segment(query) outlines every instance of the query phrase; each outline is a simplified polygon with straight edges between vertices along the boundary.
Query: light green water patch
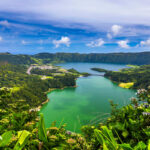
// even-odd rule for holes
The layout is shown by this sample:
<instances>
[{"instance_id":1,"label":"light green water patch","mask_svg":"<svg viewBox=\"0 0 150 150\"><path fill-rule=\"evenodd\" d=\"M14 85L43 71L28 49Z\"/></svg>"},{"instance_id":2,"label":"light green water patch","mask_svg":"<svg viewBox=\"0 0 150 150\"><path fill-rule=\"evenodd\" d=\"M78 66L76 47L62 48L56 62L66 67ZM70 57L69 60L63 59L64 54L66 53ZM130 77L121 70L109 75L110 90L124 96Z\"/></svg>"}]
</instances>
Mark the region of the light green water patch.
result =
<instances>
[{"instance_id":1,"label":"light green water patch","mask_svg":"<svg viewBox=\"0 0 150 150\"><path fill-rule=\"evenodd\" d=\"M97 124L97 123L105 121L111 111L110 107L109 100L112 100L120 106L127 105L130 101L130 97L132 97L135 93L135 91L121 88L114 84L109 80L101 76L90 76L92 77L84 78L78 78L77 81L77 87L75 88L66 88L63 90L55 90L48 94L48 98L50 99L49 103L46 104L42 107L41 112L44 113L45 118L46 126L49 127L53 121L56 121L58 127L61 123L65 123L67 124L66 129L77 132L80 132L80 128L82 125L89 124Z\"/></svg>"}]
</instances>

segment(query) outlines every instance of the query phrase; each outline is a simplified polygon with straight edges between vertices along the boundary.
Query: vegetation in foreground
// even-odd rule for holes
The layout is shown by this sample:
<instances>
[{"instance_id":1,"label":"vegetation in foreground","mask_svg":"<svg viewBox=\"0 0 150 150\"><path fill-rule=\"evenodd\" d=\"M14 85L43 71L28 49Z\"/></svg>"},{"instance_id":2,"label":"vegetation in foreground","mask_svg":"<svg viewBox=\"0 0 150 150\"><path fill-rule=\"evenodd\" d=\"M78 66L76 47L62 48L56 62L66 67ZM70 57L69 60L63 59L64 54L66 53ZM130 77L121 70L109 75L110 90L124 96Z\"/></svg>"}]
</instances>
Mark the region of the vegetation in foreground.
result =
<instances>
[{"instance_id":1,"label":"vegetation in foreground","mask_svg":"<svg viewBox=\"0 0 150 150\"><path fill-rule=\"evenodd\" d=\"M119 71L110 71L106 72L104 76L110 79L114 82L115 82L122 87L136 89L144 88L146 89L150 84L150 65L143 65L141 66L129 68L126 68Z\"/></svg>"},{"instance_id":2,"label":"vegetation in foreground","mask_svg":"<svg viewBox=\"0 0 150 150\"><path fill-rule=\"evenodd\" d=\"M111 116L104 124L100 124L95 126L91 126L87 125L82 127L82 134L78 134L70 132L65 130L64 125L60 125L60 127L56 127L55 121L48 129L45 128L44 119L42 113L39 120L37 117L38 115L37 110L31 110L22 100L13 102L18 106L15 108L10 106L8 109L2 108L2 100L0 107L1 118L0 123L0 148L6 150L14 149L15 150L27 149L28 150L40 150L59 149L66 150L64 149L77 150L98 150L96 149L105 150L149 150L150 146L150 88L147 90L142 89L137 91L137 98L131 98L131 104L120 109L117 109L117 105L116 105L111 102L112 110ZM0 98L1 100L8 94L3 94Z\"/></svg>"}]
</instances>

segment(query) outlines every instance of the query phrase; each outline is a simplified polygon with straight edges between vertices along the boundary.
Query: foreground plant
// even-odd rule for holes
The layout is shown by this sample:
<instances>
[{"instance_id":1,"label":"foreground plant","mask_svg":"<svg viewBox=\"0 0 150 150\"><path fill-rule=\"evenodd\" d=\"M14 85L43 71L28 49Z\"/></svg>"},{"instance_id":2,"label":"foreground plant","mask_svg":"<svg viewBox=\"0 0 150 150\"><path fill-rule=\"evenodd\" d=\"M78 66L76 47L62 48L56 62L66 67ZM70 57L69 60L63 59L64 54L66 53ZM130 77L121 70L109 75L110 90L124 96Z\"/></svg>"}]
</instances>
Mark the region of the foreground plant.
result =
<instances>
[{"instance_id":1,"label":"foreground plant","mask_svg":"<svg viewBox=\"0 0 150 150\"><path fill-rule=\"evenodd\" d=\"M10 126L8 123L8 128L6 127L0 128L2 129L1 133L4 133L0 137L0 149L5 150L13 149L16 150L21 150L25 149L30 150L46 150L53 149L51 150L57 149L66 150L98 150L96 149L105 150L150 150L150 115L148 115L150 112L149 102L150 98L150 87L146 90L139 90L136 97L133 99L132 97L132 104L125 106L122 108L118 109L116 104L111 103L112 107L112 112L110 117L105 123L94 126L95 125L87 125L82 127L83 135L75 133L70 132L65 130L64 125L57 127L55 122L48 128L45 127L44 118L43 114L40 114L39 122L36 128L36 124L30 128L28 127L33 119L35 122L36 114L29 114L28 111L23 111L20 113L16 112L10 115L11 122ZM21 128L19 124L19 122L21 122ZM11 129L13 131L6 131ZM6 113L3 110L2 113Z\"/></svg>"},{"instance_id":2,"label":"foreground plant","mask_svg":"<svg viewBox=\"0 0 150 150\"><path fill-rule=\"evenodd\" d=\"M126 143L120 144L118 144L114 137L114 136L111 130L110 130L105 126L100 127L103 129L101 130L95 129L94 132L97 139L102 146L103 150L110 150L108 149L115 150L119 150L123 149L124 150L132 150L132 149L130 145L131 144L124 144Z\"/></svg>"},{"instance_id":3,"label":"foreground plant","mask_svg":"<svg viewBox=\"0 0 150 150\"><path fill-rule=\"evenodd\" d=\"M14 148L14 150L22 150L24 148L28 141L29 137L31 133L25 130L21 131L19 131L18 134L18 140Z\"/></svg>"},{"instance_id":4,"label":"foreground plant","mask_svg":"<svg viewBox=\"0 0 150 150\"><path fill-rule=\"evenodd\" d=\"M12 131L8 131L4 133L0 136L0 148L7 146L10 142L12 138L12 135L13 137Z\"/></svg>"}]
</instances>

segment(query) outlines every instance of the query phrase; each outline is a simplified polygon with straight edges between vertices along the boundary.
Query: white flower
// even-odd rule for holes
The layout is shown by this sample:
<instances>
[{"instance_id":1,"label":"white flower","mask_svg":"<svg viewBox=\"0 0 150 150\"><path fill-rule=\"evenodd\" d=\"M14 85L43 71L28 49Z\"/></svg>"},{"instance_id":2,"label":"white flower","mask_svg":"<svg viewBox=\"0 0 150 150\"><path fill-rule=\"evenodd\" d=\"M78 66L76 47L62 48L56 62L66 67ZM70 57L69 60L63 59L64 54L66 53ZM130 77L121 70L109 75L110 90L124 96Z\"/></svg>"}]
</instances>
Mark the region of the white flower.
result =
<instances>
[{"instance_id":1,"label":"white flower","mask_svg":"<svg viewBox=\"0 0 150 150\"><path fill-rule=\"evenodd\" d=\"M137 95L140 94L146 93L148 91L144 89L140 89L138 90L137 91Z\"/></svg>"}]
</instances>

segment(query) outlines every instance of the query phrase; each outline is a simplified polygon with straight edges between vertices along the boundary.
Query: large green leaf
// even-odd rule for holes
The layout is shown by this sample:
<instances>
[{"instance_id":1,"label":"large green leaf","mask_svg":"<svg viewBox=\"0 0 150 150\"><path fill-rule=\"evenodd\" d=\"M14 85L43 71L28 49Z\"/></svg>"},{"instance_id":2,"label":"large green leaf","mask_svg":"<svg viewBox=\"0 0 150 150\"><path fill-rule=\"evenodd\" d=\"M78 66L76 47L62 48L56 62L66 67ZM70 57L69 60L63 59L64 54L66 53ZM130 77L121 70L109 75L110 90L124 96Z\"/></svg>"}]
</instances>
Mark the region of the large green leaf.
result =
<instances>
[{"instance_id":1,"label":"large green leaf","mask_svg":"<svg viewBox=\"0 0 150 150\"><path fill-rule=\"evenodd\" d=\"M133 148L131 148L130 144L120 144L119 147L120 148L124 150L133 150Z\"/></svg>"},{"instance_id":2,"label":"large green leaf","mask_svg":"<svg viewBox=\"0 0 150 150\"><path fill-rule=\"evenodd\" d=\"M103 137L105 137L105 139L109 142L109 146L110 144L112 148L116 148L117 150L118 145L113 135L112 131L107 128L106 126L102 126L103 131L102 129Z\"/></svg>"},{"instance_id":3,"label":"large green leaf","mask_svg":"<svg viewBox=\"0 0 150 150\"><path fill-rule=\"evenodd\" d=\"M150 139L148 142L148 150L150 150Z\"/></svg>"},{"instance_id":4,"label":"large green leaf","mask_svg":"<svg viewBox=\"0 0 150 150\"><path fill-rule=\"evenodd\" d=\"M40 140L44 142L47 142L47 134L46 133L47 131L45 126L43 114L40 114L40 118L38 128L38 135Z\"/></svg>"},{"instance_id":5,"label":"large green leaf","mask_svg":"<svg viewBox=\"0 0 150 150\"><path fill-rule=\"evenodd\" d=\"M21 131L19 131L18 134L18 138L19 138L14 148L14 150L22 150L27 143L30 135L30 132L29 132L25 130Z\"/></svg>"},{"instance_id":6,"label":"large green leaf","mask_svg":"<svg viewBox=\"0 0 150 150\"><path fill-rule=\"evenodd\" d=\"M124 129L124 124L120 123L121 122L117 122L113 124L113 128L123 131Z\"/></svg>"},{"instance_id":7,"label":"large green leaf","mask_svg":"<svg viewBox=\"0 0 150 150\"><path fill-rule=\"evenodd\" d=\"M149 136L150 136L150 127L148 128L143 130L146 135Z\"/></svg>"},{"instance_id":8,"label":"large green leaf","mask_svg":"<svg viewBox=\"0 0 150 150\"><path fill-rule=\"evenodd\" d=\"M147 146L146 145L143 141L142 141L138 142L138 143L134 148L134 150L145 150Z\"/></svg>"},{"instance_id":9,"label":"large green leaf","mask_svg":"<svg viewBox=\"0 0 150 150\"><path fill-rule=\"evenodd\" d=\"M102 131L98 130L99 129L95 129L94 132L95 135L100 144L103 145L103 150L109 150L107 147L106 142L102 135Z\"/></svg>"},{"instance_id":10,"label":"large green leaf","mask_svg":"<svg viewBox=\"0 0 150 150\"><path fill-rule=\"evenodd\" d=\"M6 132L0 136L0 147L3 147L7 145L7 143L8 145L11 140L13 135L12 136L12 131L8 131Z\"/></svg>"},{"instance_id":11,"label":"large green leaf","mask_svg":"<svg viewBox=\"0 0 150 150\"><path fill-rule=\"evenodd\" d=\"M104 139L102 135L100 130L96 129L95 128L94 132L97 139L100 144L103 144L104 143Z\"/></svg>"}]
</instances>

